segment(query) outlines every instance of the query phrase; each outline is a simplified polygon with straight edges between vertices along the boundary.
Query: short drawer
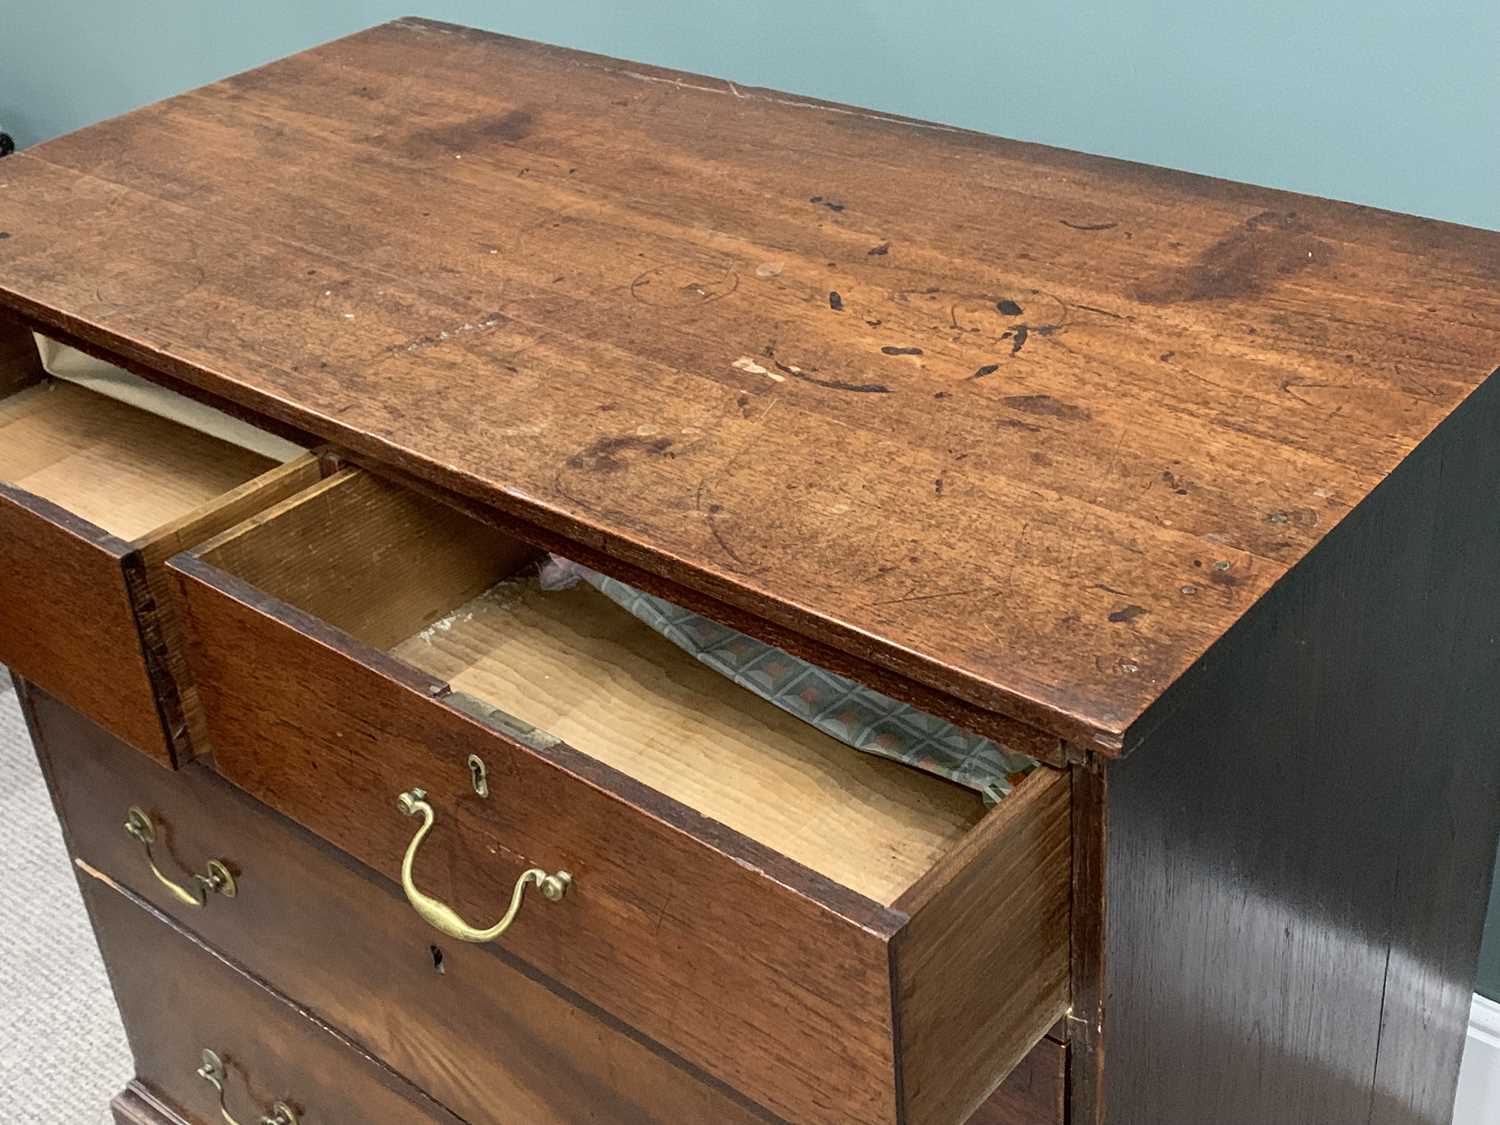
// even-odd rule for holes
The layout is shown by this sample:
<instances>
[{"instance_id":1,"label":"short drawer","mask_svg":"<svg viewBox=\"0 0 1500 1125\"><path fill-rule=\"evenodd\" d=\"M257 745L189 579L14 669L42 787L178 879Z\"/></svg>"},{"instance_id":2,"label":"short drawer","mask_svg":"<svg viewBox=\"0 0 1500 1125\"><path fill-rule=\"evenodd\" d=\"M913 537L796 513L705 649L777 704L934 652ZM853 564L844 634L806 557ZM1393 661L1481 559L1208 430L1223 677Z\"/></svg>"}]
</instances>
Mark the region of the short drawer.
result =
<instances>
[{"instance_id":1,"label":"short drawer","mask_svg":"<svg viewBox=\"0 0 1500 1125\"><path fill-rule=\"evenodd\" d=\"M171 765L191 757L197 710L183 664L177 613L162 567L166 557L203 540L318 478L318 462L309 456L286 464L41 372L30 335L6 321L0 327L0 509L0 662L45 687L140 749Z\"/></svg>"},{"instance_id":2,"label":"short drawer","mask_svg":"<svg viewBox=\"0 0 1500 1125\"><path fill-rule=\"evenodd\" d=\"M221 1109L242 1123L277 1118L278 1107L284 1105L301 1125L366 1122L384 1125L463 1125L449 1111L364 1054L357 1047L181 929L147 903L85 869L80 879L136 1064L136 1082L183 1117L199 1125L222 1122ZM210 1065L204 1051L213 1052L213 1081L204 1075Z\"/></svg>"},{"instance_id":3,"label":"short drawer","mask_svg":"<svg viewBox=\"0 0 1500 1125\"><path fill-rule=\"evenodd\" d=\"M448 942L417 918L394 883L379 877L238 790L198 761L176 772L164 771L40 691L28 693L40 723L42 759L76 859L140 896L303 1008L344 1032L366 1050L473 1125L572 1125L577 1122L742 1125L763 1119L743 1099L513 960L502 947ZM236 879L233 899L210 893L202 907L188 906L154 876L142 844L122 830L131 806L150 817L158 838L151 854L165 876L203 898L193 875L217 858Z\"/></svg>"},{"instance_id":4,"label":"short drawer","mask_svg":"<svg viewBox=\"0 0 1500 1125\"><path fill-rule=\"evenodd\" d=\"M202 693L217 768L235 783L383 873L401 873L415 823L397 813L397 795L420 787L437 819L411 870L415 885L478 924L505 909L522 868L571 875L560 902L531 892L502 942L516 956L789 1120L948 1123L965 1121L1063 1013L1068 1001L1069 775L1040 767L990 812L970 790L846 748L716 676L624 614L603 615L586 598L546 600L492 614L481 595L531 559L526 546L452 509L356 470L345 470L174 561L190 623L190 659ZM487 771L487 794L476 792L471 757Z\"/></svg>"}]
</instances>

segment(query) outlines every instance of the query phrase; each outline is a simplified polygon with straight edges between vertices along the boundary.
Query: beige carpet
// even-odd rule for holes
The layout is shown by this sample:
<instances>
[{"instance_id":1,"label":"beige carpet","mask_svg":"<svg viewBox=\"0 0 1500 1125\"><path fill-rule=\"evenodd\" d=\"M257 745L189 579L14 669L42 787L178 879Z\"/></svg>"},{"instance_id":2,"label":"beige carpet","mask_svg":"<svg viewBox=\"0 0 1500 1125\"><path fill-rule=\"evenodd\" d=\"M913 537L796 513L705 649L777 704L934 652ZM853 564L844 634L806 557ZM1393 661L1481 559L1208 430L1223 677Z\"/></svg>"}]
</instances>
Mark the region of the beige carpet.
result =
<instances>
[{"instance_id":1,"label":"beige carpet","mask_svg":"<svg viewBox=\"0 0 1500 1125\"><path fill-rule=\"evenodd\" d=\"M134 1068L45 784L36 763L8 673L0 667L0 791L5 797L0 823L0 1102L6 1122L28 1125L101 1125L109 1120L107 1102L130 1079Z\"/></svg>"}]
</instances>

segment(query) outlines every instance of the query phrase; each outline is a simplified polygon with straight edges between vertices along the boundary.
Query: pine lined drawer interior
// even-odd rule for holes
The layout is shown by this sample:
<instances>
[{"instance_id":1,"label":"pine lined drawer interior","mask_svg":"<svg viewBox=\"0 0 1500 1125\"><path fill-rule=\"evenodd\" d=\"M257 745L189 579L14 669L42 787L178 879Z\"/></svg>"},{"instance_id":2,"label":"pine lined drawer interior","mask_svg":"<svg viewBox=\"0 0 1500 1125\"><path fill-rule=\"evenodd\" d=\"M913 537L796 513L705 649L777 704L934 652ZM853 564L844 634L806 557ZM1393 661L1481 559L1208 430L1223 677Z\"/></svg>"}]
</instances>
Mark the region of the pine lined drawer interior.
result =
<instances>
[{"instance_id":1,"label":"pine lined drawer interior","mask_svg":"<svg viewBox=\"0 0 1500 1125\"><path fill-rule=\"evenodd\" d=\"M555 901L530 889L501 943L564 985L782 1115L798 1121L963 1122L1065 1011L1068 1000L1069 776L1041 766L991 811L970 790L840 745L719 677L590 590L518 598L497 585L535 561L531 548L451 508L352 468L309 487L171 562L188 616L190 661L203 701L218 770L238 785L388 876L399 874L418 823L398 812L398 795L421 789L436 821L409 869L414 886L476 925L503 912L524 868L570 878Z\"/></svg>"},{"instance_id":2,"label":"pine lined drawer interior","mask_svg":"<svg viewBox=\"0 0 1500 1125\"><path fill-rule=\"evenodd\" d=\"M42 372L28 334L0 355L0 587L0 662L56 695L143 751L171 765L192 757L197 713L191 686L184 678L176 615L162 567L168 556L224 530L260 508L319 479L317 459L304 455L285 463Z\"/></svg>"}]
</instances>

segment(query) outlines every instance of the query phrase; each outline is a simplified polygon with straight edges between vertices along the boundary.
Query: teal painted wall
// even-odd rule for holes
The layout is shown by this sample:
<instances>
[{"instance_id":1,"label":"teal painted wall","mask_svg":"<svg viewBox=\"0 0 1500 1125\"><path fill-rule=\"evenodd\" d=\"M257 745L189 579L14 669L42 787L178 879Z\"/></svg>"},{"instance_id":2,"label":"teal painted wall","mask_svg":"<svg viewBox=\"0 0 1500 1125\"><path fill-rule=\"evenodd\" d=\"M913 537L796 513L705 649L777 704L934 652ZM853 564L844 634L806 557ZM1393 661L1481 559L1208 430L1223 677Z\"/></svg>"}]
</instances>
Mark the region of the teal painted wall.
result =
<instances>
[{"instance_id":1,"label":"teal painted wall","mask_svg":"<svg viewBox=\"0 0 1500 1125\"><path fill-rule=\"evenodd\" d=\"M1493 1000L1500 1001L1500 851L1496 853L1496 877L1489 901L1488 914L1478 979L1476 990Z\"/></svg>"},{"instance_id":2,"label":"teal painted wall","mask_svg":"<svg viewBox=\"0 0 1500 1125\"><path fill-rule=\"evenodd\" d=\"M1434 0L1424 5L1386 0L1272 0L1224 5L1205 0L1146 0L1085 6L894 0L657 0L634 4L605 0L428 2L418 13L542 40L1032 140L1500 229L1500 4L1492 0ZM23 146L382 20L410 13L419 6L371 0L134 0L0 0L0 122ZM1500 1000L1500 904L1493 899L1482 990Z\"/></svg>"}]
</instances>

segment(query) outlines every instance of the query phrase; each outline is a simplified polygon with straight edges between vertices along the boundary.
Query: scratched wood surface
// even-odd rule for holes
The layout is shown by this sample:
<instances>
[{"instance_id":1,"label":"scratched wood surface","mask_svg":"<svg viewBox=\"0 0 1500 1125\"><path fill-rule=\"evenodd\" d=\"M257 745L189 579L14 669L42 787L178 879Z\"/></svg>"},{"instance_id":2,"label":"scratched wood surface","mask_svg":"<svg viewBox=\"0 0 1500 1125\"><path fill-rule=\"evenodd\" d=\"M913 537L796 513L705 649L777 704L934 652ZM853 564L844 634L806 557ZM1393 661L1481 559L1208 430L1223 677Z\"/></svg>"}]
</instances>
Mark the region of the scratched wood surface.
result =
<instances>
[{"instance_id":1,"label":"scratched wood surface","mask_svg":"<svg viewBox=\"0 0 1500 1125\"><path fill-rule=\"evenodd\" d=\"M8 158L2 172L0 304L140 364L285 421L963 699L1112 751L1140 737L1143 712L1500 362L1500 235L1014 142L417 20L401 20L115 119Z\"/></svg>"}]
</instances>

